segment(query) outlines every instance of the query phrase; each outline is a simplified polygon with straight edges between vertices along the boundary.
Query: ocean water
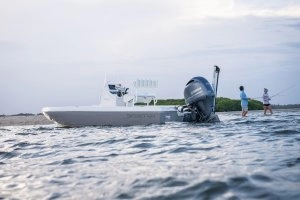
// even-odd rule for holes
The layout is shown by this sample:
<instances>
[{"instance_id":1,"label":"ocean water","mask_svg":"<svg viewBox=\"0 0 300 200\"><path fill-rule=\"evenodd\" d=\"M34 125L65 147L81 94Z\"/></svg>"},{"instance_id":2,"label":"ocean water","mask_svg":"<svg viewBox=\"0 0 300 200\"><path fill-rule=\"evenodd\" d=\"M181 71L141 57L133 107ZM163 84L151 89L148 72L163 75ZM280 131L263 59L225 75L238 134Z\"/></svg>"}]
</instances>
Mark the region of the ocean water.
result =
<instances>
[{"instance_id":1,"label":"ocean water","mask_svg":"<svg viewBox=\"0 0 300 200\"><path fill-rule=\"evenodd\" d=\"M300 110L275 110L273 116L264 116L261 111L250 111L248 118L242 118L238 112L219 113L221 123L209 124L170 123L160 125L121 127L102 127L60 128L53 125L17 126L10 126L0 127L0 199L171 199L277 199L300 200Z\"/></svg>"}]
</instances>

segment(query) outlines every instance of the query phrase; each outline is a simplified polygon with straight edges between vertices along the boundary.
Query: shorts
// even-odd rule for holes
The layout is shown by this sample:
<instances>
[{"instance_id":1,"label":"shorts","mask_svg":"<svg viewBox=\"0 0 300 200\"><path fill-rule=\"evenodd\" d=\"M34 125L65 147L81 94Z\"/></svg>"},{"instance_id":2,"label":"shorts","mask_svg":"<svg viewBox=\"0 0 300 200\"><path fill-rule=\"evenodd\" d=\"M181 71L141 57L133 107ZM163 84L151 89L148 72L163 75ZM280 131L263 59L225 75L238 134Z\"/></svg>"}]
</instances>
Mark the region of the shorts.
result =
<instances>
[{"instance_id":1,"label":"shorts","mask_svg":"<svg viewBox=\"0 0 300 200\"><path fill-rule=\"evenodd\" d=\"M242 106L242 111L248 111L248 106Z\"/></svg>"},{"instance_id":2,"label":"shorts","mask_svg":"<svg viewBox=\"0 0 300 200\"><path fill-rule=\"evenodd\" d=\"M270 104L262 104L265 106L270 106Z\"/></svg>"}]
</instances>

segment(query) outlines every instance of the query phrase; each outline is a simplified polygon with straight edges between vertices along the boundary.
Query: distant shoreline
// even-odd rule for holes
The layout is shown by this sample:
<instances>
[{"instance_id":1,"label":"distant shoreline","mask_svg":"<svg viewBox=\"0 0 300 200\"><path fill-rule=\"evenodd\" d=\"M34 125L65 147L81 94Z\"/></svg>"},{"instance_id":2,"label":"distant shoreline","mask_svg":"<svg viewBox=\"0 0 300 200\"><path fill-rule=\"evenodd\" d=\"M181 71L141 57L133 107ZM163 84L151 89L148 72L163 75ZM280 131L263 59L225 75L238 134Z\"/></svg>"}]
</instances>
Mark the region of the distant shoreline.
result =
<instances>
[{"instance_id":1,"label":"distant shoreline","mask_svg":"<svg viewBox=\"0 0 300 200\"><path fill-rule=\"evenodd\" d=\"M37 114L39 115L27 114L25 115L1 115L0 118L0 127L3 126L9 126L34 125L43 125L51 124L55 123L49 120L43 115Z\"/></svg>"}]
</instances>

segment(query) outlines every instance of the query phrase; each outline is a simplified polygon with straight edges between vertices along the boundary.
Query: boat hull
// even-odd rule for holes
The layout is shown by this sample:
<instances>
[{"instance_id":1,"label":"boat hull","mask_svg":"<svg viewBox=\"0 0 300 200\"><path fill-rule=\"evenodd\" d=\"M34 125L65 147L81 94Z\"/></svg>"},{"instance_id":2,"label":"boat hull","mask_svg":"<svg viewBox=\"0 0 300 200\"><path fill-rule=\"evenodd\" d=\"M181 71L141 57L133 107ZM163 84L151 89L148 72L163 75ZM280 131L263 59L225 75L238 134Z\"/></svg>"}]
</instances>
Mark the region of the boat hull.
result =
<instances>
[{"instance_id":1,"label":"boat hull","mask_svg":"<svg viewBox=\"0 0 300 200\"><path fill-rule=\"evenodd\" d=\"M178 115L177 109L173 107L115 107L111 108L97 107L49 107L43 109L43 113L48 119L53 121L63 126L69 127L92 126L124 126L141 125L158 124L162 124L168 121L182 121L182 117Z\"/></svg>"}]
</instances>

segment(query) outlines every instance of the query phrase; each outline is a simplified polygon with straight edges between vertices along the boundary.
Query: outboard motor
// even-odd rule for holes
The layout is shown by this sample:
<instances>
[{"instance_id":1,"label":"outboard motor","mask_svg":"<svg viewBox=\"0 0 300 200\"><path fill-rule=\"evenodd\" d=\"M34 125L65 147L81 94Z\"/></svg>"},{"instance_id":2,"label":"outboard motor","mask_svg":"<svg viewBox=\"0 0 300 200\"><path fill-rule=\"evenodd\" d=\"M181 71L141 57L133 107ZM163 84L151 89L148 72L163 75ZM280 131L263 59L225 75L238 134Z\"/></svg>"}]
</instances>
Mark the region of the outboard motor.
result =
<instances>
[{"instance_id":1,"label":"outboard motor","mask_svg":"<svg viewBox=\"0 0 300 200\"><path fill-rule=\"evenodd\" d=\"M210 84L205 78L201 77L194 77L187 83L184 92L185 103L186 103L188 109L185 110L184 121L189 121L189 122L193 121L198 122L204 122L208 121L210 117L214 110L214 104L215 94Z\"/></svg>"},{"instance_id":2,"label":"outboard motor","mask_svg":"<svg viewBox=\"0 0 300 200\"><path fill-rule=\"evenodd\" d=\"M214 66L214 70L213 81L212 86L205 78L198 76L200 77L195 77L190 80L186 85L184 92L184 96L186 105L178 107L178 112L183 118L182 120L185 122L218 122L220 121L218 117L215 113L216 101L216 97L218 85L218 81L220 70L219 66Z\"/></svg>"}]
</instances>

